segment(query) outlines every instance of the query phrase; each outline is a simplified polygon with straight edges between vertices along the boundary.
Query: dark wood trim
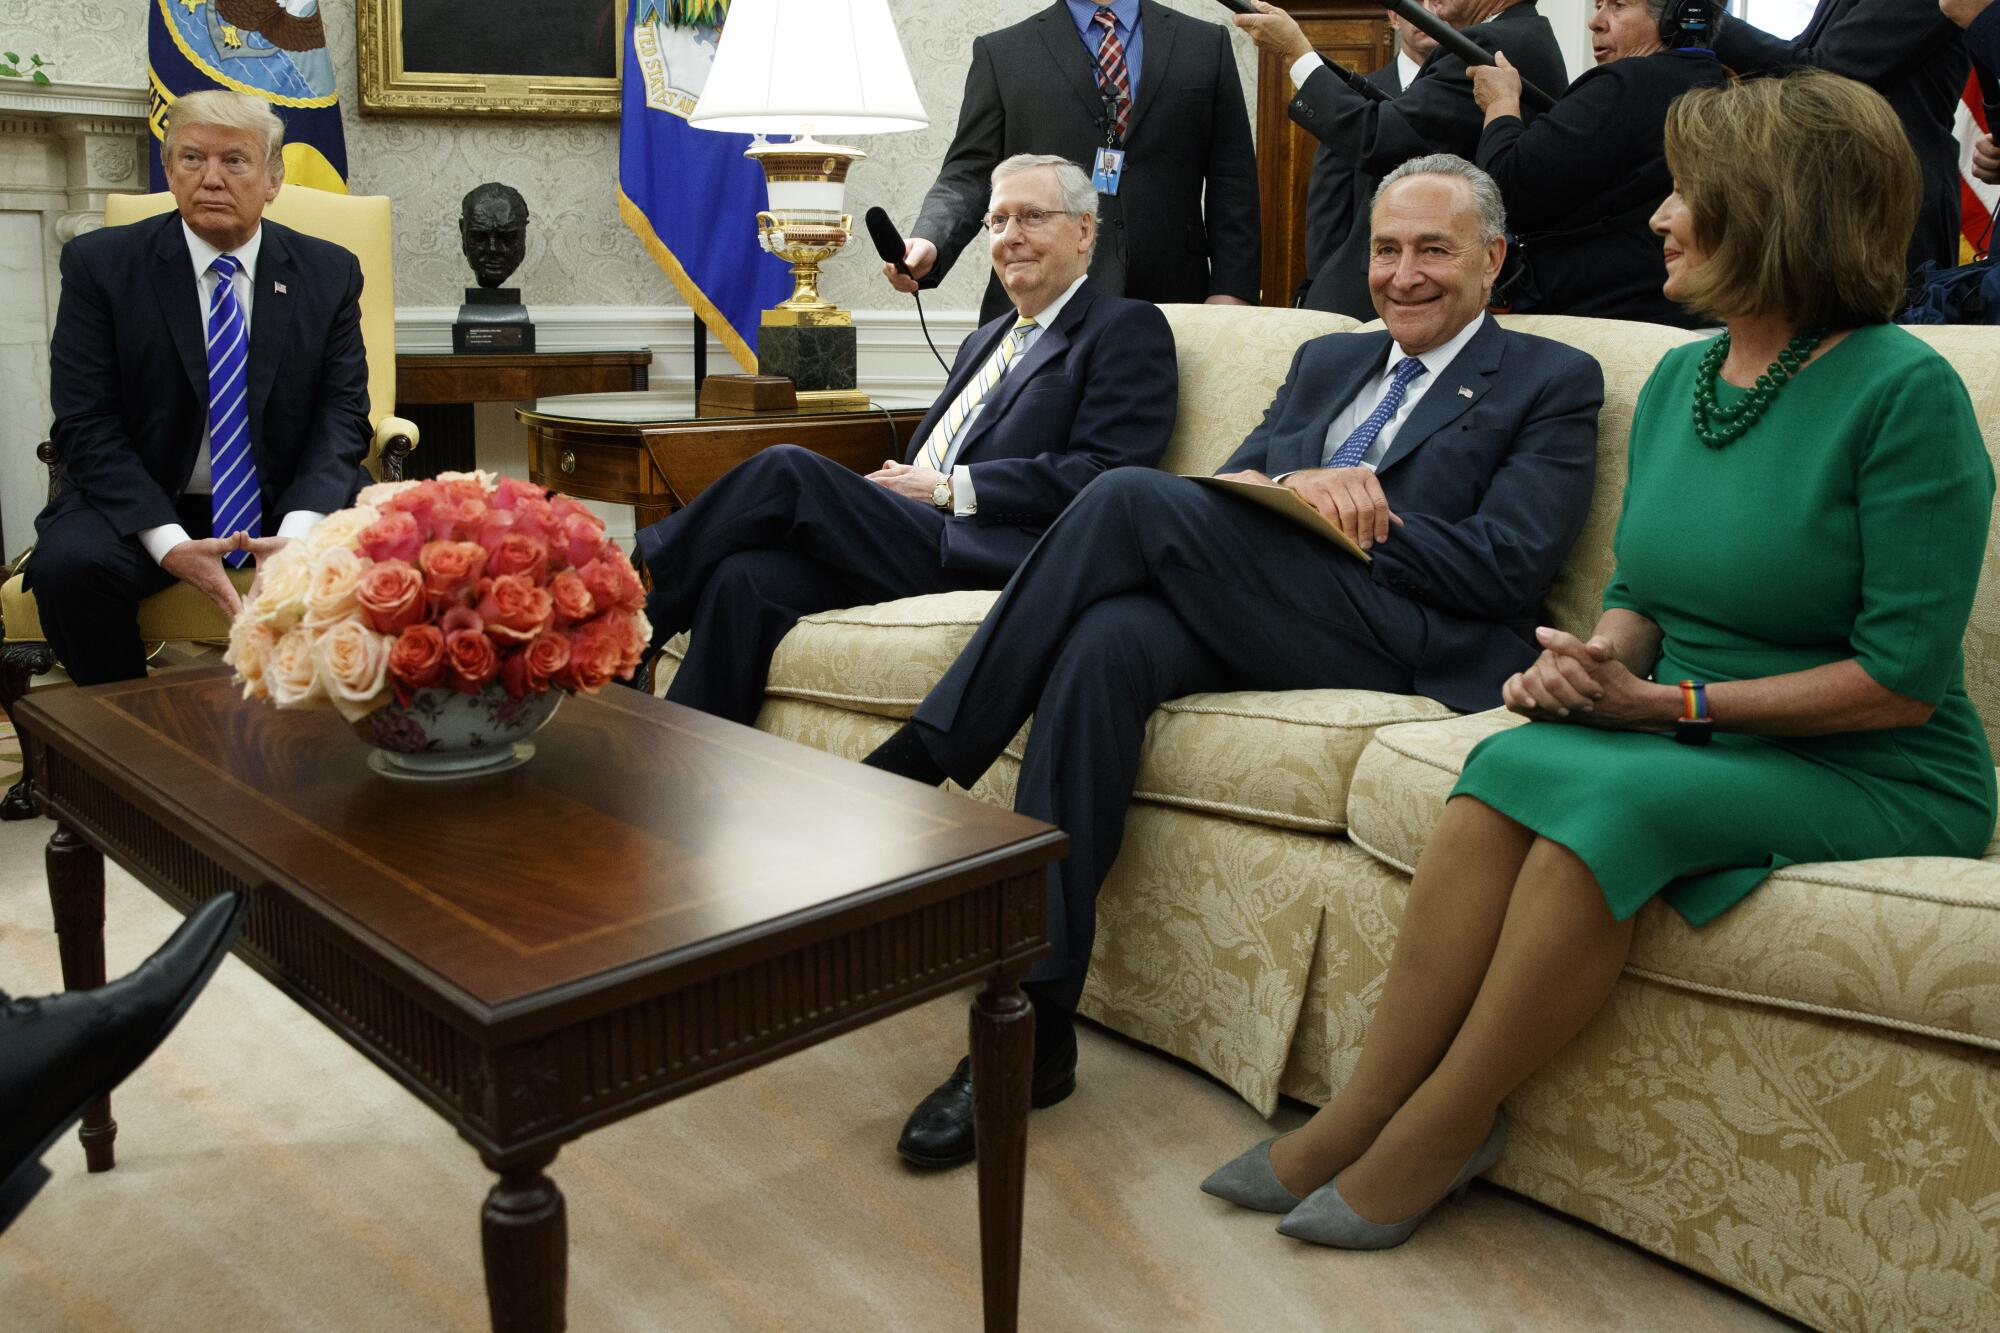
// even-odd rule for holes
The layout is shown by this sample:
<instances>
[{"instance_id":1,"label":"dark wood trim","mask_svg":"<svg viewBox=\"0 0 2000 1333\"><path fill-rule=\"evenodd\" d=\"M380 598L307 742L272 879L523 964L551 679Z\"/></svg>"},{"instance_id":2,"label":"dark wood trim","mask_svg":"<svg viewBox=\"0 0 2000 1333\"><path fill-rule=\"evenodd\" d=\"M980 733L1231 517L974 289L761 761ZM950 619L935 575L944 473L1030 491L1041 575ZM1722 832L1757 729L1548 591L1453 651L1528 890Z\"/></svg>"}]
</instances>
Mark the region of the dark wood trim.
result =
<instances>
[{"instance_id":1,"label":"dark wood trim","mask_svg":"<svg viewBox=\"0 0 2000 1333\"><path fill-rule=\"evenodd\" d=\"M529 401L542 397L608 392L634 392L647 390L652 353L648 348L584 352L480 355L397 353L396 400L399 408L410 405Z\"/></svg>"}]
</instances>

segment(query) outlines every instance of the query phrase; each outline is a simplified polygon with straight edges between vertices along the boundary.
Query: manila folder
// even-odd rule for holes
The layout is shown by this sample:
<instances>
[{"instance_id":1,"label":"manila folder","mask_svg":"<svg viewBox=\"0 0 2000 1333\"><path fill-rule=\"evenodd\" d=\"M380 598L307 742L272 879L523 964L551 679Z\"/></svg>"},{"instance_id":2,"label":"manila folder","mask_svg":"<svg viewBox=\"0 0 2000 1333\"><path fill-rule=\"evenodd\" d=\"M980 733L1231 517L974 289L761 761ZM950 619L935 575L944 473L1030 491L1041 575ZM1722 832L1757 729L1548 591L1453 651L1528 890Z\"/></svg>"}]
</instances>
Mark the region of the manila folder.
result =
<instances>
[{"instance_id":1,"label":"manila folder","mask_svg":"<svg viewBox=\"0 0 2000 1333\"><path fill-rule=\"evenodd\" d=\"M1373 558L1324 517L1294 490L1276 483L1261 483L1214 476L1184 474L1187 479L1223 490L1265 507L1285 518L1333 542L1366 563Z\"/></svg>"}]
</instances>

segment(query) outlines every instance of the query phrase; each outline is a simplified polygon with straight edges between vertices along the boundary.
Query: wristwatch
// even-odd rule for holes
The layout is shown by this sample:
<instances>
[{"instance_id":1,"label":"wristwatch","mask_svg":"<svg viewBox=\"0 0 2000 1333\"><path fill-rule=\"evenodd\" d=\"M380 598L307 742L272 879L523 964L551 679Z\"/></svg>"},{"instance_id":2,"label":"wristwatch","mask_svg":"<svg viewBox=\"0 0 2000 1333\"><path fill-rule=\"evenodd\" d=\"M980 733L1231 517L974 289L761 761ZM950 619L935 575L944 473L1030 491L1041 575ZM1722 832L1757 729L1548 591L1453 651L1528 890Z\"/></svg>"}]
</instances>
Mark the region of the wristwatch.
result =
<instances>
[{"instance_id":1,"label":"wristwatch","mask_svg":"<svg viewBox=\"0 0 2000 1333\"><path fill-rule=\"evenodd\" d=\"M1705 683L1691 680L1681 680L1679 685L1683 698L1683 715L1674 723L1673 738L1680 743L1695 746L1709 745L1713 732L1713 723L1707 708Z\"/></svg>"},{"instance_id":2,"label":"wristwatch","mask_svg":"<svg viewBox=\"0 0 2000 1333\"><path fill-rule=\"evenodd\" d=\"M934 487L931 494L932 503L939 509L951 509L953 499L951 483L948 477L939 481Z\"/></svg>"}]
</instances>

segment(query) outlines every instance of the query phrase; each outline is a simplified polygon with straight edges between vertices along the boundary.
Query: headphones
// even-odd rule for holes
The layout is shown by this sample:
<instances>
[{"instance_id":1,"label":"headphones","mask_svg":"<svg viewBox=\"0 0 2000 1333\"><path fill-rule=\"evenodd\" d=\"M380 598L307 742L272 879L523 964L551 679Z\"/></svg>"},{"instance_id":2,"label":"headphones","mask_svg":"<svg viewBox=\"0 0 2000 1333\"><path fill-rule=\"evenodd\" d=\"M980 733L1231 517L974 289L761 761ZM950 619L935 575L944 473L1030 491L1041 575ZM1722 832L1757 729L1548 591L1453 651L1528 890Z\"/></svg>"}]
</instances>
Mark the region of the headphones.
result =
<instances>
[{"instance_id":1,"label":"headphones","mask_svg":"<svg viewBox=\"0 0 2000 1333\"><path fill-rule=\"evenodd\" d=\"M1711 40L1719 6L1716 0L1668 0L1659 17L1659 31L1661 40L1668 49L1707 46Z\"/></svg>"}]
</instances>

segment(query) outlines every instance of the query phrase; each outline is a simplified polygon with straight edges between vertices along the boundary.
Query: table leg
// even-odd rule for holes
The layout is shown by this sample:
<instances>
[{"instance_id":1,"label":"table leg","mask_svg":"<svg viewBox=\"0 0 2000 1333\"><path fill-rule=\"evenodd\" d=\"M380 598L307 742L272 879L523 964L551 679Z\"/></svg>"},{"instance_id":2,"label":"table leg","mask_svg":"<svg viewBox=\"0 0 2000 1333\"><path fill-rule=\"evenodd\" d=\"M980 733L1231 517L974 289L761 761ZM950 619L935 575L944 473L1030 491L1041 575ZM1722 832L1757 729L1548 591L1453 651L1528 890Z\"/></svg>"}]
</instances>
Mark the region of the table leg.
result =
<instances>
[{"instance_id":1,"label":"table leg","mask_svg":"<svg viewBox=\"0 0 2000 1333\"><path fill-rule=\"evenodd\" d=\"M491 1325L495 1333L558 1333L566 1327L567 1230L565 1201L558 1187L544 1172L558 1151L550 1148L508 1163L481 1154L488 1167L501 1175L485 1200L482 1212L482 1242Z\"/></svg>"},{"instance_id":2,"label":"table leg","mask_svg":"<svg viewBox=\"0 0 2000 1333\"><path fill-rule=\"evenodd\" d=\"M1011 1333L1017 1326L1028 1115L1032 1076L1034 1016L1015 975L997 972L974 1001L970 1019L985 1324L986 1333Z\"/></svg>"},{"instance_id":3,"label":"table leg","mask_svg":"<svg viewBox=\"0 0 2000 1333\"><path fill-rule=\"evenodd\" d=\"M64 825L58 824L46 847L45 862L65 989L90 990L105 985L104 912L104 868L102 854ZM117 1131L108 1094L85 1110L79 1134L89 1172L108 1171L115 1165L114 1144Z\"/></svg>"}]
</instances>

